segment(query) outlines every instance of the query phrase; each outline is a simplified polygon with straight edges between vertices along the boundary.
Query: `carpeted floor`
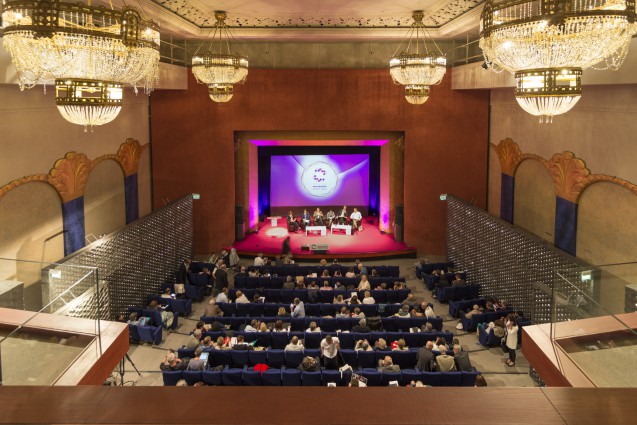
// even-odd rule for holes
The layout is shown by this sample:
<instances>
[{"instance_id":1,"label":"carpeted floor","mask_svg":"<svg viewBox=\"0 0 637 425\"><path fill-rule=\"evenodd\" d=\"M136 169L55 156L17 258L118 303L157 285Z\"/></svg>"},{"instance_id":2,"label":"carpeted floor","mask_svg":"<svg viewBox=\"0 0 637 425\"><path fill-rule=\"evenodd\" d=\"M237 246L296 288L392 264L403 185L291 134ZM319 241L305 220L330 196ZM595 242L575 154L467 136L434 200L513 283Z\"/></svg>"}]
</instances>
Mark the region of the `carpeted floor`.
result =
<instances>
[{"instance_id":1,"label":"carpeted floor","mask_svg":"<svg viewBox=\"0 0 637 425\"><path fill-rule=\"evenodd\" d=\"M443 330L454 332L464 350L469 352L471 361L474 367L481 372L486 379L489 386L500 386L521 387L536 386L528 374L529 365L519 349L515 367L508 367L504 362L506 357L500 348L487 349L479 345L476 334L455 330L458 320L451 318L448 314L448 305L438 303L426 289L422 281L416 279L414 265L415 259L398 259L396 260L381 260L379 264L400 266L401 276L405 276L409 287L416 296L434 304L436 314L443 317ZM197 320L203 313L207 299L200 303L193 304L193 314L188 318L179 318L180 326L176 331L165 335L165 340L160 346L140 345L131 345L129 353L131 359L142 375L137 375L129 361L126 362L123 380L126 385L159 386L163 385L159 365L165 355L168 348L178 349L187 341L188 335L194 328ZM425 256L430 262L443 261L441 257ZM122 380L118 371L114 371L118 382ZM242 264L249 264L249 260L243 260ZM375 263L367 262L368 266Z\"/></svg>"}]
</instances>

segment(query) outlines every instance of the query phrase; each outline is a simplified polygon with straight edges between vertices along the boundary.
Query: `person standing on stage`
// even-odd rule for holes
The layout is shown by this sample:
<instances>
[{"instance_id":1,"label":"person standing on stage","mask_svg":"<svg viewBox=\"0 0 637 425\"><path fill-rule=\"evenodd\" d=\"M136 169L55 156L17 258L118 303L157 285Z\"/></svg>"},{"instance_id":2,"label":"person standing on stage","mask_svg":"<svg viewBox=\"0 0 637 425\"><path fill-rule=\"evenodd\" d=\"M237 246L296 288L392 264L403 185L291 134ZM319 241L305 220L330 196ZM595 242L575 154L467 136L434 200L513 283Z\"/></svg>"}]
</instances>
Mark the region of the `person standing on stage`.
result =
<instances>
[{"instance_id":1,"label":"person standing on stage","mask_svg":"<svg viewBox=\"0 0 637 425\"><path fill-rule=\"evenodd\" d=\"M329 227L331 227L332 223L335 218L335 214L333 210L331 208L326 215L327 225Z\"/></svg>"},{"instance_id":2,"label":"person standing on stage","mask_svg":"<svg viewBox=\"0 0 637 425\"><path fill-rule=\"evenodd\" d=\"M292 211L290 211L287 217L287 221L289 226L291 224L293 227L293 231L298 231L299 227L299 225Z\"/></svg>"},{"instance_id":3,"label":"person standing on stage","mask_svg":"<svg viewBox=\"0 0 637 425\"><path fill-rule=\"evenodd\" d=\"M323 226L324 224L324 217L322 211L317 206L317 208L313 215L314 220L314 224L319 226Z\"/></svg>"},{"instance_id":4,"label":"person standing on stage","mask_svg":"<svg viewBox=\"0 0 637 425\"><path fill-rule=\"evenodd\" d=\"M361 231L362 229L361 223L362 219L362 214L356 209L358 208L354 208L352 213L350 216L350 220L351 218L353 228L358 230Z\"/></svg>"},{"instance_id":5,"label":"person standing on stage","mask_svg":"<svg viewBox=\"0 0 637 425\"><path fill-rule=\"evenodd\" d=\"M304 209L301 219L301 228L304 230L310 223L310 219L311 217L307 210L308 209Z\"/></svg>"},{"instance_id":6,"label":"person standing on stage","mask_svg":"<svg viewBox=\"0 0 637 425\"><path fill-rule=\"evenodd\" d=\"M341 224L345 224L347 220L347 207L345 206L343 206L343 208L340 212L338 218L338 223Z\"/></svg>"}]
</instances>

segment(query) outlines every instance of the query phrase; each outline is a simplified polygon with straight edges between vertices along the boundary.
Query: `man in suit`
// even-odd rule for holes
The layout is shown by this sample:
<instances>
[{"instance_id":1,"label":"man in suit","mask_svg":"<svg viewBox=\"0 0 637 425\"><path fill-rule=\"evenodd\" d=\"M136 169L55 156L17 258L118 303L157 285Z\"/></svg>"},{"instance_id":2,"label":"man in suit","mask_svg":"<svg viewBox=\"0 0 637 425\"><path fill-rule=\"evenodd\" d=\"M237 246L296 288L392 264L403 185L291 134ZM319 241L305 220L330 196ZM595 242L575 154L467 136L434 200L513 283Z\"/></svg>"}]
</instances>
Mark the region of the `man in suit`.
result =
<instances>
[{"instance_id":1,"label":"man in suit","mask_svg":"<svg viewBox=\"0 0 637 425\"><path fill-rule=\"evenodd\" d=\"M462 371L473 371L473 367L469 358L469 354L465 351L462 351L460 345L456 344L453 348L454 354L454 359L456 366L457 370Z\"/></svg>"},{"instance_id":2,"label":"man in suit","mask_svg":"<svg viewBox=\"0 0 637 425\"><path fill-rule=\"evenodd\" d=\"M225 263L218 267L215 274L215 287L214 285L215 295L222 291L222 289L228 287L229 285L227 273L227 267Z\"/></svg>"},{"instance_id":3,"label":"man in suit","mask_svg":"<svg viewBox=\"0 0 637 425\"><path fill-rule=\"evenodd\" d=\"M340 212L338 216L338 222L339 224L343 224L347 222L347 207L345 206L343 206L343 208Z\"/></svg>"},{"instance_id":4,"label":"man in suit","mask_svg":"<svg viewBox=\"0 0 637 425\"><path fill-rule=\"evenodd\" d=\"M317 206L317 208L313 215L315 225L319 225L320 226L324 225L324 216L321 210Z\"/></svg>"},{"instance_id":5,"label":"man in suit","mask_svg":"<svg viewBox=\"0 0 637 425\"><path fill-rule=\"evenodd\" d=\"M305 229L309 224L310 226L310 221L311 217L307 210L308 209L304 209L303 213L301 217L301 229L305 230Z\"/></svg>"},{"instance_id":6,"label":"man in suit","mask_svg":"<svg viewBox=\"0 0 637 425\"><path fill-rule=\"evenodd\" d=\"M416 367L421 371L426 372L430 372L434 371L435 365L435 360L434 355L432 351L434 344L432 341L428 341L425 346L420 348L417 353L417 362Z\"/></svg>"}]
</instances>

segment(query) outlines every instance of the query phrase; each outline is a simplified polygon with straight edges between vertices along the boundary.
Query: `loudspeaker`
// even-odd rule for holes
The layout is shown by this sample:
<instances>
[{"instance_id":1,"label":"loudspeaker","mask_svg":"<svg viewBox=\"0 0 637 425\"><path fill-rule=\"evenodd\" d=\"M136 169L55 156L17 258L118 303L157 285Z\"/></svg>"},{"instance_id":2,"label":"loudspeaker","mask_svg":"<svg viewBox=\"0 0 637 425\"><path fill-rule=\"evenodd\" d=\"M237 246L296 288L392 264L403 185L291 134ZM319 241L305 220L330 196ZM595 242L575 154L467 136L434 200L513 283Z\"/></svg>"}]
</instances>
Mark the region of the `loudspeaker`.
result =
<instances>
[{"instance_id":1,"label":"loudspeaker","mask_svg":"<svg viewBox=\"0 0 637 425\"><path fill-rule=\"evenodd\" d=\"M329 246L326 244L312 244L310 248L315 254L323 254L328 252Z\"/></svg>"},{"instance_id":2,"label":"loudspeaker","mask_svg":"<svg viewBox=\"0 0 637 425\"><path fill-rule=\"evenodd\" d=\"M241 222L237 222L235 226L235 239L236 241L240 241L244 240L245 236L245 223Z\"/></svg>"},{"instance_id":3,"label":"loudspeaker","mask_svg":"<svg viewBox=\"0 0 637 425\"><path fill-rule=\"evenodd\" d=\"M403 225L401 224L399 225L397 219L394 225L394 238L396 242L403 242L404 238L404 232Z\"/></svg>"},{"instance_id":4,"label":"loudspeaker","mask_svg":"<svg viewBox=\"0 0 637 425\"><path fill-rule=\"evenodd\" d=\"M310 246L308 245L301 245L301 251L308 251L310 250Z\"/></svg>"},{"instance_id":5,"label":"loudspeaker","mask_svg":"<svg viewBox=\"0 0 637 425\"><path fill-rule=\"evenodd\" d=\"M403 205L396 205L395 210L395 224L398 225L403 226L404 224L404 209Z\"/></svg>"},{"instance_id":6,"label":"loudspeaker","mask_svg":"<svg viewBox=\"0 0 637 425\"><path fill-rule=\"evenodd\" d=\"M244 205L236 205L235 208L235 221L237 224L244 221L243 206Z\"/></svg>"}]
</instances>

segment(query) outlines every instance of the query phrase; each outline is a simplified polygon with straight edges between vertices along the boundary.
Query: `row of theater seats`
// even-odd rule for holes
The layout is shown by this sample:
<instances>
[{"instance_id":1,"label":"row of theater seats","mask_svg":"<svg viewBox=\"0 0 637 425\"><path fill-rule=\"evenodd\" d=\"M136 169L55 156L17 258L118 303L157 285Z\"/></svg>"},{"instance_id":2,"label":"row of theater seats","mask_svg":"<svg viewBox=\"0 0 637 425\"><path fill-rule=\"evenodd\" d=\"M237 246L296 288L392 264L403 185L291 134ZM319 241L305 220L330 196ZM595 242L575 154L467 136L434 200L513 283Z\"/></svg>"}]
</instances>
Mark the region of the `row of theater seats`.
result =
<instances>
[{"instance_id":1,"label":"row of theater seats","mask_svg":"<svg viewBox=\"0 0 637 425\"><path fill-rule=\"evenodd\" d=\"M210 353L207 367L228 366L232 368L253 367L258 364L264 364L272 368L297 368L305 356L319 357L319 349L307 349L303 351L296 351L276 349L264 350L225 350L205 349ZM414 369L417 364L417 348L403 351L356 351L352 349L342 349L340 351L346 364L350 365L355 371L378 367L378 362L388 356L392 358L394 364L398 365L402 369ZM178 354L180 358L192 358L195 350L180 349ZM448 355L453 355L453 351L447 351ZM437 351L432 352L436 355L441 354Z\"/></svg>"},{"instance_id":2,"label":"row of theater seats","mask_svg":"<svg viewBox=\"0 0 637 425\"><path fill-rule=\"evenodd\" d=\"M330 383L334 383L338 386L347 386L351 379L351 372L342 373L337 370L324 370L316 372L302 372L297 369L269 369L263 372L248 369L228 368L221 371L163 371L164 386L175 386L179 380L184 379L190 386L202 381L206 385L217 386L221 385L228 386L326 386ZM429 386L474 386L476 378L479 372L422 372L415 370L406 370L396 373L381 373L375 370L364 370L359 374L367 379L367 386L388 386L390 382L397 381L402 386L407 385L413 381L420 381Z\"/></svg>"},{"instance_id":3,"label":"row of theater seats","mask_svg":"<svg viewBox=\"0 0 637 425\"><path fill-rule=\"evenodd\" d=\"M277 302L286 303L291 303L295 298L299 298L302 302L308 302L311 291L318 297L318 301L322 303L332 303L334 298L340 295L345 299L349 299L354 293L362 301L365 291L349 290L319 290L297 289L266 289L262 290L252 289L235 289L233 288L229 290L229 296L230 300L236 300L236 291L240 290L248 299L252 300L255 294L265 297L265 301L269 303ZM376 303L380 304L391 303L401 303L411 291L410 289L400 289L398 290L372 290L370 292Z\"/></svg>"},{"instance_id":4,"label":"row of theater seats","mask_svg":"<svg viewBox=\"0 0 637 425\"><path fill-rule=\"evenodd\" d=\"M129 314L133 312L137 313L138 319L144 317L149 318L147 324L142 326L134 324L129 324L129 331L130 339L135 342L149 342L155 344L160 344L163 339L163 323L160 311L156 310L146 309L139 307L129 307ZM176 329L178 326L178 313L172 312L174 318L170 329Z\"/></svg>"},{"instance_id":5,"label":"row of theater seats","mask_svg":"<svg viewBox=\"0 0 637 425\"><path fill-rule=\"evenodd\" d=\"M471 310L476 303L479 307L486 308L486 298L472 298L474 299L459 300L455 300L449 301L448 308L448 312L451 317L458 318L460 317L460 312L462 311L466 312Z\"/></svg>"},{"instance_id":6,"label":"row of theater seats","mask_svg":"<svg viewBox=\"0 0 637 425\"><path fill-rule=\"evenodd\" d=\"M380 331L367 333L345 332L303 332L299 331L281 332L233 332L232 336L243 335L246 342L251 343L256 340L255 345L262 347L270 347L276 349L283 349L291 340L295 336L303 340L305 348L319 348L321 340L328 334L339 338L341 349L353 349L357 340L368 340L372 345L377 341L382 338L389 344L400 339L404 339L408 347L417 348L424 346L427 341L435 341L438 337L442 337L450 345L453 341L453 334L450 332L418 332L414 333L406 332L386 332ZM220 336L230 336L230 332L220 331L208 331L203 333L203 337L210 336L214 342Z\"/></svg>"},{"instance_id":7,"label":"row of theater seats","mask_svg":"<svg viewBox=\"0 0 637 425\"><path fill-rule=\"evenodd\" d=\"M353 305L339 304L311 303L304 303L305 311L306 316L330 316L334 317L341 309L344 305L351 313L358 307L367 317L374 316L388 317L397 314L401 308L401 304L357 304ZM266 316L270 317L278 315L278 311L281 307L288 313L290 313L290 303L245 303L241 304L233 303L218 303L225 316L257 317Z\"/></svg>"},{"instance_id":8,"label":"row of theater seats","mask_svg":"<svg viewBox=\"0 0 637 425\"><path fill-rule=\"evenodd\" d=\"M435 270L442 270L446 271L449 267L454 268L454 262L442 262L440 263L431 263L421 264L416 266L416 275L418 279L422 279L424 276L429 275Z\"/></svg>"},{"instance_id":9,"label":"row of theater seats","mask_svg":"<svg viewBox=\"0 0 637 425\"><path fill-rule=\"evenodd\" d=\"M350 267L354 267L354 271L358 274L358 269L353 266L338 265L318 266L295 265L267 266L258 267L252 266L247 267L248 272L254 271L258 270L260 274L264 274L268 273L279 276L307 276L311 274L315 274L319 277L326 268L331 276L336 270L340 270L343 277L347 273ZM370 277L374 268L380 277L389 277L396 278L400 276L399 266L369 265L365 265Z\"/></svg>"},{"instance_id":10,"label":"row of theater seats","mask_svg":"<svg viewBox=\"0 0 637 425\"><path fill-rule=\"evenodd\" d=\"M282 317L263 316L256 318L260 321L267 323L274 323L278 320L282 320L286 327L290 326L290 330L295 331L303 331L308 328L311 322L316 322L318 327L327 332L344 331L350 331L352 327L359 324L360 319L351 317L343 318L311 317L298 318ZM433 329L441 332L443 320L439 317L430 318L422 317L382 317L381 322L382 328L376 329L391 332L410 332L410 328L420 328L428 322L432 324ZM250 323L256 317L231 317L223 316L219 317L213 316L202 316L200 319L206 323L212 323L216 321L224 325L229 325L231 330L240 330L242 326Z\"/></svg>"},{"instance_id":11,"label":"row of theater seats","mask_svg":"<svg viewBox=\"0 0 637 425\"><path fill-rule=\"evenodd\" d=\"M473 298L478 298L481 285L477 284L470 284L472 285L452 286L441 288L436 288L436 297L439 302L447 302L455 300L461 300Z\"/></svg>"},{"instance_id":12,"label":"row of theater seats","mask_svg":"<svg viewBox=\"0 0 637 425\"><path fill-rule=\"evenodd\" d=\"M239 276L235 276L234 283L234 287L241 289L243 288L250 289L264 288L269 289L282 289L283 285L286 280L286 276L259 277ZM338 281L346 287L351 286L357 287L361 281L360 277L351 278L341 277L305 277L303 281L307 284L313 281L322 287L326 280L332 288ZM386 284L388 288L392 288L395 282L406 282L404 277L367 277L372 289L379 287L382 283Z\"/></svg>"},{"instance_id":13,"label":"row of theater seats","mask_svg":"<svg viewBox=\"0 0 637 425\"><path fill-rule=\"evenodd\" d=\"M433 291L435 285L441 278L437 275L424 274L424 278L425 284L428 290ZM450 282L455 279L455 273L445 273L446 279ZM460 272L459 274L463 280L466 280L466 272Z\"/></svg>"},{"instance_id":14,"label":"row of theater seats","mask_svg":"<svg viewBox=\"0 0 637 425\"><path fill-rule=\"evenodd\" d=\"M150 304L151 301L157 301L158 304L164 306L164 305L169 306L171 311L179 315L186 316L190 316L192 313L192 300L185 298L176 299L170 298L163 298L159 295L147 295L147 304Z\"/></svg>"}]
</instances>

